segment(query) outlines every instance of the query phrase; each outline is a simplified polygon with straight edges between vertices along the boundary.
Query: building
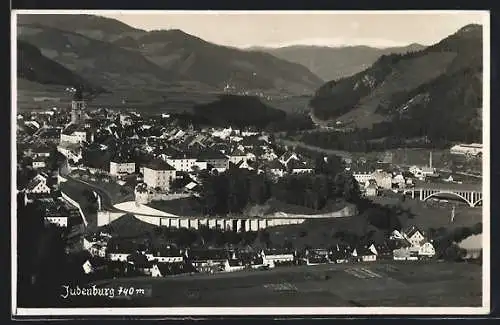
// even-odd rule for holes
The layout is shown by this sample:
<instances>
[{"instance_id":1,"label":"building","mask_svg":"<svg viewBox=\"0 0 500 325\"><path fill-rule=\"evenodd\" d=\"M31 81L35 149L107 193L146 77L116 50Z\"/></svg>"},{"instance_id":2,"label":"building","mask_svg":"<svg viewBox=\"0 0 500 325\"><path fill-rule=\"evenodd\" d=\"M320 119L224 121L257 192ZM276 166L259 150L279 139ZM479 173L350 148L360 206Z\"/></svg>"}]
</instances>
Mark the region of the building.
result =
<instances>
[{"instance_id":1,"label":"building","mask_svg":"<svg viewBox=\"0 0 500 325\"><path fill-rule=\"evenodd\" d=\"M378 189L377 185L373 182L370 182L369 180L369 184L365 189L365 195L368 197L374 197L378 195Z\"/></svg>"},{"instance_id":2,"label":"building","mask_svg":"<svg viewBox=\"0 0 500 325\"><path fill-rule=\"evenodd\" d=\"M52 151L51 148L47 147L37 147L32 150L33 159L34 158L46 158L50 157L51 151Z\"/></svg>"},{"instance_id":3,"label":"building","mask_svg":"<svg viewBox=\"0 0 500 325\"><path fill-rule=\"evenodd\" d=\"M155 251L154 252L154 253L147 257L150 261L154 261L158 263L183 263L184 261L185 256L183 254L182 255L180 250L167 247L165 248L159 249Z\"/></svg>"},{"instance_id":4,"label":"building","mask_svg":"<svg viewBox=\"0 0 500 325\"><path fill-rule=\"evenodd\" d=\"M83 98L83 91L81 87L78 87L75 92L73 98L71 106L71 123L74 124L78 124L82 121L86 104Z\"/></svg>"},{"instance_id":5,"label":"building","mask_svg":"<svg viewBox=\"0 0 500 325\"><path fill-rule=\"evenodd\" d=\"M482 144L472 143L474 144L459 144L454 146L450 149L450 153L456 155L464 155L477 156L482 154L482 148L483 148Z\"/></svg>"},{"instance_id":6,"label":"building","mask_svg":"<svg viewBox=\"0 0 500 325\"><path fill-rule=\"evenodd\" d=\"M376 170L373 174L372 172L372 177L371 179L375 180L376 183L378 187L385 189L391 189L392 187L392 176L391 174L381 170Z\"/></svg>"},{"instance_id":7,"label":"building","mask_svg":"<svg viewBox=\"0 0 500 325\"><path fill-rule=\"evenodd\" d=\"M425 242L419 246L418 249L418 255L421 257L432 257L436 254L434 246L429 242Z\"/></svg>"},{"instance_id":8,"label":"building","mask_svg":"<svg viewBox=\"0 0 500 325\"><path fill-rule=\"evenodd\" d=\"M228 254L226 250L222 249L201 249L199 250L191 250L186 252L187 256L194 268L201 272L208 272L210 273L222 271L224 270L226 263L228 259Z\"/></svg>"},{"instance_id":9,"label":"building","mask_svg":"<svg viewBox=\"0 0 500 325\"><path fill-rule=\"evenodd\" d=\"M174 167L165 162L161 160L155 160L143 167L144 182L148 187L153 188L158 188L163 191L169 191L172 183L176 177L176 171Z\"/></svg>"},{"instance_id":10,"label":"building","mask_svg":"<svg viewBox=\"0 0 500 325\"><path fill-rule=\"evenodd\" d=\"M38 175L32 179L28 184L25 189L25 193L30 194L50 194L51 190L49 186L47 184L47 178L44 177L40 175Z\"/></svg>"},{"instance_id":11,"label":"building","mask_svg":"<svg viewBox=\"0 0 500 325\"><path fill-rule=\"evenodd\" d=\"M87 130L84 129L83 125L75 124L69 124L64 130L63 128L60 138L61 143L65 143L63 142L75 144L85 142L87 141Z\"/></svg>"},{"instance_id":12,"label":"building","mask_svg":"<svg viewBox=\"0 0 500 325\"><path fill-rule=\"evenodd\" d=\"M415 226L411 226L405 230L402 234L405 239L413 246L418 247L422 245L426 239L423 232Z\"/></svg>"},{"instance_id":13,"label":"building","mask_svg":"<svg viewBox=\"0 0 500 325\"><path fill-rule=\"evenodd\" d=\"M373 179L373 172L355 172L354 171L353 176L355 179L359 184L366 184L368 181Z\"/></svg>"},{"instance_id":14,"label":"building","mask_svg":"<svg viewBox=\"0 0 500 325\"><path fill-rule=\"evenodd\" d=\"M166 159L166 162L177 170L177 171L190 172L194 169L192 168L197 165L197 158L189 155L185 153L177 153Z\"/></svg>"},{"instance_id":15,"label":"building","mask_svg":"<svg viewBox=\"0 0 500 325\"><path fill-rule=\"evenodd\" d=\"M45 168L47 166L46 159L47 158L37 158L32 161L32 166L34 169L38 169Z\"/></svg>"},{"instance_id":16,"label":"building","mask_svg":"<svg viewBox=\"0 0 500 325\"><path fill-rule=\"evenodd\" d=\"M481 257L482 255L482 234L477 234L479 235L472 235L463 240L459 243L458 244L459 247L466 250L466 254L464 258L467 259L477 259Z\"/></svg>"},{"instance_id":17,"label":"building","mask_svg":"<svg viewBox=\"0 0 500 325\"><path fill-rule=\"evenodd\" d=\"M68 227L69 220L70 216L70 212L64 205L61 201L56 200L52 198L46 198L38 199L37 203L40 209L41 214L44 220L45 224L53 224L59 227L63 227L64 228Z\"/></svg>"},{"instance_id":18,"label":"building","mask_svg":"<svg viewBox=\"0 0 500 325\"><path fill-rule=\"evenodd\" d=\"M229 168L229 158L227 157L222 153L216 150L205 150L199 155L198 160L203 161L204 161L209 165L216 169L217 171L222 172L223 172Z\"/></svg>"},{"instance_id":19,"label":"building","mask_svg":"<svg viewBox=\"0 0 500 325\"><path fill-rule=\"evenodd\" d=\"M282 164L287 165L290 161L295 160L299 161L300 160L297 154L293 152L289 151L286 151L279 159L279 160Z\"/></svg>"},{"instance_id":20,"label":"building","mask_svg":"<svg viewBox=\"0 0 500 325\"><path fill-rule=\"evenodd\" d=\"M247 156L245 153L238 149L235 149L234 151L229 154L229 159L230 163L237 165L241 162L247 160Z\"/></svg>"},{"instance_id":21,"label":"building","mask_svg":"<svg viewBox=\"0 0 500 325\"><path fill-rule=\"evenodd\" d=\"M286 173L286 169L284 165L278 160L273 160L267 164L267 167L271 174L276 177L283 177Z\"/></svg>"},{"instance_id":22,"label":"building","mask_svg":"<svg viewBox=\"0 0 500 325\"><path fill-rule=\"evenodd\" d=\"M57 150L70 161L77 162L81 160L83 156L82 155L82 148L80 144L66 143L61 143L61 144L57 146Z\"/></svg>"},{"instance_id":23,"label":"building","mask_svg":"<svg viewBox=\"0 0 500 325\"><path fill-rule=\"evenodd\" d=\"M225 263L224 264L224 271L228 272L232 272L244 270L247 267L242 260L236 259L226 259Z\"/></svg>"},{"instance_id":24,"label":"building","mask_svg":"<svg viewBox=\"0 0 500 325\"><path fill-rule=\"evenodd\" d=\"M123 157L115 157L115 158L111 160L109 170L110 175L118 176L121 175L131 174L135 173L136 165L135 167L135 162L132 162L122 158Z\"/></svg>"},{"instance_id":25,"label":"building","mask_svg":"<svg viewBox=\"0 0 500 325\"><path fill-rule=\"evenodd\" d=\"M416 178L422 179L427 177L431 177L436 175L436 171L434 168L425 166L421 167L415 166L413 166L409 168L409 172L413 174Z\"/></svg>"},{"instance_id":26,"label":"building","mask_svg":"<svg viewBox=\"0 0 500 325\"><path fill-rule=\"evenodd\" d=\"M287 165L288 168L292 174L301 174L312 173L313 171L313 169L309 167L303 162L291 159Z\"/></svg>"},{"instance_id":27,"label":"building","mask_svg":"<svg viewBox=\"0 0 500 325\"><path fill-rule=\"evenodd\" d=\"M268 266L270 267L274 267L277 265L275 264L293 263L295 259L295 255L293 251L287 250L262 250L261 255L261 256L263 260L263 264Z\"/></svg>"}]
</instances>

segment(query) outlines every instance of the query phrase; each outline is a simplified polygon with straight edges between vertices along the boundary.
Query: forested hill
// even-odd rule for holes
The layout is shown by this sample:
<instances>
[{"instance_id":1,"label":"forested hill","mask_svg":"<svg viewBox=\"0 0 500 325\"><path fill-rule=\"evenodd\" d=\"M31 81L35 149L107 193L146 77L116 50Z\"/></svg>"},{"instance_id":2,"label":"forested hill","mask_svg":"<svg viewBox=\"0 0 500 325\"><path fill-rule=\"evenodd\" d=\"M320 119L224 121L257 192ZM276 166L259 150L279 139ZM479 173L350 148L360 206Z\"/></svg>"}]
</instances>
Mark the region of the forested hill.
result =
<instances>
[{"instance_id":1,"label":"forested hill","mask_svg":"<svg viewBox=\"0 0 500 325\"><path fill-rule=\"evenodd\" d=\"M103 88L92 84L77 74L58 63L42 55L41 51L36 47L28 43L21 41L17 41L17 74L19 78L42 84L50 84L67 86L78 85L83 86L88 91L103 91Z\"/></svg>"},{"instance_id":2,"label":"forested hill","mask_svg":"<svg viewBox=\"0 0 500 325\"><path fill-rule=\"evenodd\" d=\"M286 113L282 111L269 106L261 102L259 98L252 96L223 95L216 101L206 104L201 104L194 107L195 117L204 124L224 127L229 126L241 127L250 126L254 126L259 128L263 128L274 122L283 121L286 117Z\"/></svg>"},{"instance_id":3,"label":"forested hill","mask_svg":"<svg viewBox=\"0 0 500 325\"><path fill-rule=\"evenodd\" d=\"M350 46L336 47L314 46L299 45L276 48L255 48L252 50L259 50L267 52L279 58L305 66L312 72L321 78L326 81L335 80L353 75L364 70L373 64L377 59L383 55L388 55L393 53L400 54L423 50L425 46L414 43L407 46L400 47L380 48L365 46Z\"/></svg>"},{"instance_id":4,"label":"forested hill","mask_svg":"<svg viewBox=\"0 0 500 325\"><path fill-rule=\"evenodd\" d=\"M20 14L18 18L18 38L39 48L43 54L81 76L110 90L134 90L140 85L151 90L163 91L179 83L188 85L204 91L208 89L219 92L227 88L236 93L256 93L263 92L299 95L311 93L324 82L304 66L274 57L268 53L247 51L211 43L200 38L177 29L166 30L146 31L134 28L114 19L90 15L66 15L50 14L38 15Z\"/></svg>"},{"instance_id":5,"label":"forested hill","mask_svg":"<svg viewBox=\"0 0 500 325\"><path fill-rule=\"evenodd\" d=\"M482 25L468 25L436 44L421 51L401 55L397 54L383 56L369 68L353 76L324 84L316 93L310 104L315 119L323 121L338 121L361 128L370 128L374 126L392 133L387 135L410 137L427 136L432 139L481 141L482 75Z\"/></svg>"}]
</instances>

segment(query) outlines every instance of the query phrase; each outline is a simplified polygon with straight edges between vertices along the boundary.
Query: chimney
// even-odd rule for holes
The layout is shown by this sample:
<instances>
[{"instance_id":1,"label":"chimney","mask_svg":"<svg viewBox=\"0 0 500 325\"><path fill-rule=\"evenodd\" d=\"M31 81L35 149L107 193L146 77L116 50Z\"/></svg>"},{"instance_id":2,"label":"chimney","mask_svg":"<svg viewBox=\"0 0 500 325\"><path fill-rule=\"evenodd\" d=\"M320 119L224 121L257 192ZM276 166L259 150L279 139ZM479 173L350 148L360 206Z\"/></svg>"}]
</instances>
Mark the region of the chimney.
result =
<instances>
[{"instance_id":1,"label":"chimney","mask_svg":"<svg viewBox=\"0 0 500 325\"><path fill-rule=\"evenodd\" d=\"M433 168L432 163L432 151L430 151L429 160L429 167L432 169Z\"/></svg>"}]
</instances>

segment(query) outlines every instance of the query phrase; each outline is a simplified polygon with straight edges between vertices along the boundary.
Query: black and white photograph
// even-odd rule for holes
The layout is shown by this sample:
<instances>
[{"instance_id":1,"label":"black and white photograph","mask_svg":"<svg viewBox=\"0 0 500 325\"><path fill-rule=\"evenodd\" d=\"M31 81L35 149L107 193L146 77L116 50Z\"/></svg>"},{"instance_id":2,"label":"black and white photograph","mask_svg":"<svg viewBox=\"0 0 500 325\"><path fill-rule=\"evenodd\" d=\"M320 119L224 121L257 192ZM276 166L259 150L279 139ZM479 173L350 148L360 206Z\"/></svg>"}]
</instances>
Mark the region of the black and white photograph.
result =
<instances>
[{"instance_id":1,"label":"black and white photograph","mask_svg":"<svg viewBox=\"0 0 500 325\"><path fill-rule=\"evenodd\" d=\"M490 307L490 195L489 191L490 119L490 17L487 11L221 11L13 10L11 25L12 68L11 160L12 316L130 315L183 316L208 315L320 315L428 314L439 315L488 314Z\"/></svg>"}]
</instances>

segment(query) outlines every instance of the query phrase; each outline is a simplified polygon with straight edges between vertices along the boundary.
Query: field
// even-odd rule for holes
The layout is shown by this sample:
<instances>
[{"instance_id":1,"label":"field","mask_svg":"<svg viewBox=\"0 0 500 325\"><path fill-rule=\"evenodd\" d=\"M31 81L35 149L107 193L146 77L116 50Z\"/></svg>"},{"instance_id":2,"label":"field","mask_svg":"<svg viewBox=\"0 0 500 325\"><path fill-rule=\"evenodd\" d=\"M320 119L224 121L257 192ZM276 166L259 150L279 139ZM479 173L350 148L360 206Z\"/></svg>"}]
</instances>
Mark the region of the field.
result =
<instances>
[{"instance_id":1,"label":"field","mask_svg":"<svg viewBox=\"0 0 500 325\"><path fill-rule=\"evenodd\" d=\"M198 85L195 87L188 85L171 85L168 89L164 90L150 89L143 87L139 87L135 89L115 89L111 92L101 94L87 103L90 109L101 107L124 110L137 110L145 112L149 111L158 112L166 111L173 112L190 110L196 104L208 103L217 99L216 95L212 89L205 89ZM22 79L18 79L18 84L17 103L20 110L31 109L35 108L48 109L55 106L60 107L69 107L71 104L72 95L66 91L64 86L52 85L44 85L32 82Z\"/></svg>"},{"instance_id":2,"label":"field","mask_svg":"<svg viewBox=\"0 0 500 325\"><path fill-rule=\"evenodd\" d=\"M467 263L423 262L416 263L387 261L370 264L353 264L286 267L265 271L253 271L211 275L189 275L167 278L147 278L119 279L97 284L101 286L145 288L149 294L126 301L120 300L92 302L82 300L77 303L91 304L101 307L109 305L133 307L274 307L299 306L332 307L372 306L389 307L405 307L409 306L422 307L469 307L480 306L482 294L481 266Z\"/></svg>"}]
</instances>

